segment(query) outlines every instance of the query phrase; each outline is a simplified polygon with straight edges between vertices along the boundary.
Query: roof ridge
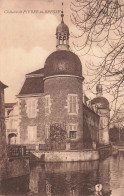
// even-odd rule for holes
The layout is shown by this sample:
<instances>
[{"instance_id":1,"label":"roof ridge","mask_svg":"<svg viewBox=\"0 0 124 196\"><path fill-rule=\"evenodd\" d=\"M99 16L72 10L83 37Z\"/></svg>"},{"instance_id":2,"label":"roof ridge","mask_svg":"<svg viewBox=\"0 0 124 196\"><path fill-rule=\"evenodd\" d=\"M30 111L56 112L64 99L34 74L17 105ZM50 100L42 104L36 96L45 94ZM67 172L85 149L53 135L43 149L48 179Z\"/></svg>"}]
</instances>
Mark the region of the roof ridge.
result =
<instances>
[{"instance_id":1,"label":"roof ridge","mask_svg":"<svg viewBox=\"0 0 124 196\"><path fill-rule=\"evenodd\" d=\"M39 74L45 75L44 74L44 68L40 68L42 69L38 69L34 71L27 74L26 75Z\"/></svg>"}]
</instances>

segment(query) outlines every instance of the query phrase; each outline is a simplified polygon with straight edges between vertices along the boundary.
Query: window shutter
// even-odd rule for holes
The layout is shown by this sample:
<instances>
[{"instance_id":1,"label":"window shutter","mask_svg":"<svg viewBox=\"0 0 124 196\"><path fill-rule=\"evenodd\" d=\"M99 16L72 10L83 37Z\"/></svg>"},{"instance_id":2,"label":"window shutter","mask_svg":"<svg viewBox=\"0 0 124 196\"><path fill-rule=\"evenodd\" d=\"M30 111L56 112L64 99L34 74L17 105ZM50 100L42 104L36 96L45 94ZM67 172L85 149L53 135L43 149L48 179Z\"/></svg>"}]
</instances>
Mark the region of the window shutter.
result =
<instances>
[{"instance_id":1,"label":"window shutter","mask_svg":"<svg viewBox=\"0 0 124 196\"><path fill-rule=\"evenodd\" d=\"M73 96L73 112L76 113L77 112L76 109L77 104L76 100L76 96Z\"/></svg>"},{"instance_id":2,"label":"window shutter","mask_svg":"<svg viewBox=\"0 0 124 196\"><path fill-rule=\"evenodd\" d=\"M36 100L31 100L33 99L27 101L27 113L29 118L33 118L36 117Z\"/></svg>"},{"instance_id":3,"label":"window shutter","mask_svg":"<svg viewBox=\"0 0 124 196\"><path fill-rule=\"evenodd\" d=\"M73 98L74 97L70 96L70 103L69 101L70 105L70 111L72 114L73 110Z\"/></svg>"},{"instance_id":4,"label":"window shutter","mask_svg":"<svg viewBox=\"0 0 124 196\"><path fill-rule=\"evenodd\" d=\"M28 129L28 139L29 143L32 143L36 141L37 137L37 127L35 126L29 126Z\"/></svg>"},{"instance_id":5,"label":"window shutter","mask_svg":"<svg viewBox=\"0 0 124 196\"><path fill-rule=\"evenodd\" d=\"M68 95L68 112L71 113L76 113L74 114L78 113L78 102L77 95L75 94L72 94Z\"/></svg>"},{"instance_id":6,"label":"window shutter","mask_svg":"<svg viewBox=\"0 0 124 196\"><path fill-rule=\"evenodd\" d=\"M45 127L45 133L47 140L49 138L50 132L50 128L47 124Z\"/></svg>"},{"instance_id":7,"label":"window shutter","mask_svg":"<svg viewBox=\"0 0 124 196\"><path fill-rule=\"evenodd\" d=\"M46 96L45 97L45 114L49 114L50 112L50 96L48 95Z\"/></svg>"},{"instance_id":8,"label":"window shutter","mask_svg":"<svg viewBox=\"0 0 124 196\"><path fill-rule=\"evenodd\" d=\"M36 111L36 101L34 100L32 100L31 109L31 116L34 117L35 117Z\"/></svg>"}]
</instances>

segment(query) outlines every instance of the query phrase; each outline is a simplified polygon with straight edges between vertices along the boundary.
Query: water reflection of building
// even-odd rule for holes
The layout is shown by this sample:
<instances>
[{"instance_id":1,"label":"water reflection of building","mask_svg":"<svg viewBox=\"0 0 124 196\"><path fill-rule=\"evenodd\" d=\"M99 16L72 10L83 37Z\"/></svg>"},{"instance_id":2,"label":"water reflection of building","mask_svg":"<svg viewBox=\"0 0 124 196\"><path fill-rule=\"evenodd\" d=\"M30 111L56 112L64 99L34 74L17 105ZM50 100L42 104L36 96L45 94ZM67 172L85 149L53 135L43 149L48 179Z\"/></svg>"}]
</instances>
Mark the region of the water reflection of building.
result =
<instances>
[{"instance_id":1,"label":"water reflection of building","mask_svg":"<svg viewBox=\"0 0 124 196\"><path fill-rule=\"evenodd\" d=\"M40 166L38 167L36 167L34 171L33 169L32 172L30 174L30 180L29 189L32 191L30 192L37 193L38 193L38 188L39 176L39 172ZM34 179L35 177L35 181Z\"/></svg>"},{"instance_id":2,"label":"water reflection of building","mask_svg":"<svg viewBox=\"0 0 124 196\"><path fill-rule=\"evenodd\" d=\"M96 189L94 188L97 183L101 183L103 185L103 189L105 196L110 196L110 170L109 159L108 159L104 162L100 162L100 163L97 161L93 162L71 163L48 163L44 165L37 165L33 168L31 169L30 180L30 184L34 184L34 182L37 187L34 188L39 192L36 193L43 195L52 196L56 195L73 196L77 196L81 195L84 196L88 196ZM31 189L32 185L30 185ZM32 188L31 191L33 192Z\"/></svg>"},{"instance_id":3,"label":"water reflection of building","mask_svg":"<svg viewBox=\"0 0 124 196\"><path fill-rule=\"evenodd\" d=\"M111 192L110 191L110 159L109 158L105 160L104 160L99 163L98 173L99 183L102 184L104 192L107 193Z\"/></svg>"},{"instance_id":4,"label":"water reflection of building","mask_svg":"<svg viewBox=\"0 0 124 196\"><path fill-rule=\"evenodd\" d=\"M94 196L94 188L97 183L101 183L103 186L103 196L107 196L116 195L118 196L123 195L124 179L123 164L124 158L122 155L117 157L109 158L104 161L87 162L79 163L81 162L75 163L58 163L38 164L38 162L35 166L31 166L30 179L29 176L25 176L13 179L9 179L1 184L0 185L0 194L9 194L16 195L14 194L32 195L41 196L39 195L46 196L56 196L54 195L61 196L81 196ZM112 194L110 193L112 189Z\"/></svg>"},{"instance_id":5,"label":"water reflection of building","mask_svg":"<svg viewBox=\"0 0 124 196\"><path fill-rule=\"evenodd\" d=\"M13 196L22 195L26 195L27 192L29 192L29 175L25 175L27 176L15 177L17 178L12 178L5 180L0 183L0 195L2 196L7 195L11 196L15 195Z\"/></svg>"},{"instance_id":6,"label":"water reflection of building","mask_svg":"<svg viewBox=\"0 0 124 196\"><path fill-rule=\"evenodd\" d=\"M123 170L124 166L124 152L122 155L121 152L119 156L114 156L110 161L110 186L113 191L112 191L114 195L123 195L124 181L124 168Z\"/></svg>"},{"instance_id":7,"label":"water reflection of building","mask_svg":"<svg viewBox=\"0 0 124 196\"><path fill-rule=\"evenodd\" d=\"M94 196L94 187L97 183L101 183L103 187L103 196L113 196L111 195L118 196L123 195L124 179L124 173L123 166L124 156L115 156L117 157L112 157L100 162L96 161L95 162L71 163L60 163L38 164L32 167L31 168L30 179L29 176L25 176L13 179L9 179L7 182L0 184L0 194L10 194L14 195L15 194L33 195L40 196L38 195L47 196L53 196L57 195L58 196L62 195L67 196ZM5 188L7 184L7 189ZM30 188L30 192L28 192ZM112 189L112 194L111 192Z\"/></svg>"},{"instance_id":8,"label":"water reflection of building","mask_svg":"<svg viewBox=\"0 0 124 196\"><path fill-rule=\"evenodd\" d=\"M24 195L43 196L56 196L54 195L61 196L81 196L94 196L94 187L97 183L101 183L103 186L103 196L119 196L123 195L124 183L124 173L123 166L124 156L120 155L121 156L112 157L100 162L96 161L95 162L71 163L56 163L42 164L38 163L34 166L31 166L31 171L30 176L25 176L13 179L9 179L1 184L0 185L0 195L16 195L20 194Z\"/></svg>"},{"instance_id":9,"label":"water reflection of building","mask_svg":"<svg viewBox=\"0 0 124 196\"><path fill-rule=\"evenodd\" d=\"M46 194L47 196L51 196L52 195L51 184L50 185L49 181L46 180Z\"/></svg>"}]
</instances>

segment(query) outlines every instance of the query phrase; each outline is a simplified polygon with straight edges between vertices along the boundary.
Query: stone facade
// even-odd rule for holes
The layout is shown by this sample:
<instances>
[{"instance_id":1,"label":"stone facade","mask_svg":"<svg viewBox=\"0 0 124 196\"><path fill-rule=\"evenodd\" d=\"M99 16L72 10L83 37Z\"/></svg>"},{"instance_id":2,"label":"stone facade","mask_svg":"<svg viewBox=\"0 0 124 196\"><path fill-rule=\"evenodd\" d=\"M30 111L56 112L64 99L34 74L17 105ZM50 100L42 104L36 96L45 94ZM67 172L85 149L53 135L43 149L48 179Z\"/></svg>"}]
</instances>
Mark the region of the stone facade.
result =
<instances>
[{"instance_id":1,"label":"stone facade","mask_svg":"<svg viewBox=\"0 0 124 196\"><path fill-rule=\"evenodd\" d=\"M54 150L80 150L85 148L96 149L96 147L99 142L99 116L95 110L87 105L83 104L82 91L82 80L73 76L72 77L64 76L58 76L44 80L44 92L38 94L18 95L18 102L14 105L13 110L10 112L7 122L11 119L16 119L17 121L16 134L17 132L16 140L16 144L20 144L25 145L31 150L36 150L37 146L42 150L52 149L49 146L50 128L53 126L59 127L66 131L66 139L64 145L61 147L54 147ZM76 113L69 113L69 108L68 101L69 95L73 95L77 97L76 108ZM46 108L45 101L47 97L50 100L48 108ZM33 102L34 106L32 110L27 108L32 106L28 104ZM9 130L9 123L7 123L7 130ZM71 131L75 134L71 136ZM71 130L69 126L72 126L72 130ZM11 114L18 114L17 116ZM7 132L7 136L10 134ZM17 110L13 113L12 111ZM45 110L48 109L48 111Z\"/></svg>"},{"instance_id":2,"label":"stone facade","mask_svg":"<svg viewBox=\"0 0 124 196\"><path fill-rule=\"evenodd\" d=\"M99 140L100 144L104 145L108 145L109 143L109 131L110 117L110 110L108 109L98 109L98 113L100 117L99 130Z\"/></svg>"},{"instance_id":3,"label":"stone facade","mask_svg":"<svg viewBox=\"0 0 124 196\"><path fill-rule=\"evenodd\" d=\"M50 126L53 124L58 124L61 126L65 125L66 127L67 134L67 138L66 142L70 144L70 149L75 143L75 147L76 149L81 148L81 144L83 143L83 114L82 95L82 82L81 80L74 77L65 77L57 76L59 77L49 78L51 79L46 79L44 83L44 87L45 95L50 95L51 101L51 110L50 114L46 115L45 122L45 124ZM76 111L71 113L70 111L69 113L69 103L68 105L69 99L69 95L75 96L77 99L76 107ZM69 127L70 125L75 126L76 126L75 130L71 130L76 132L75 138L70 138L70 132Z\"/></svg>"},{"instance_id":4,"label":"stone facade","mask_svg":"<svg viewBox=\"0 0 124 196\"><path fill-rule=\"evenodd\" d=\"M92 161L97 160L99 159L99 155L98 151L93 150L75 151L71 150L73 151L55 151L39 153L34 153L39 159L40 161L49 162L65 162L82 161ZM44 159L41 158L44 157Z\"/></svg>"},{"instance_id":5,"label":"stone facade","mask_svg":"<svg viewBox=\"0 0 124 196\"><path fill-rule=\"evenodd\" d=\"M28 148L32 148L35 144L41 143L39 144L45 143L45 135L44 116L45 118L44 111L44 96L36 97L35 98L31 96L27 98L26 97L22 98L19 98L19 112L20 122L19 126L20 134L20 143L23 144L28 144L26 145L30 147ZM30 117L28 116L27 107L27 101L31 99L34 99L32 100L36 101L36 108L33 110L36 110L36 116L34 117ZM31 134L28 134L30 127L34 127L36 131L34 134L34 138L31 137ZM36 138L35 136L36 133Z\"/></svg>"},{"instance_id":6,"label":"stone facade","mask_svg":"<svg viewBox=\"0 0 124 196\"><path fill-rule=\"evenodd\" d=\"M85 148L96 148L98 146L99 142L99 126L100 118L98 114L92 109L91 108L86 106L85 104L83 107L83 133L84 131L83 143Z\"/></svg>"}]
</instances>

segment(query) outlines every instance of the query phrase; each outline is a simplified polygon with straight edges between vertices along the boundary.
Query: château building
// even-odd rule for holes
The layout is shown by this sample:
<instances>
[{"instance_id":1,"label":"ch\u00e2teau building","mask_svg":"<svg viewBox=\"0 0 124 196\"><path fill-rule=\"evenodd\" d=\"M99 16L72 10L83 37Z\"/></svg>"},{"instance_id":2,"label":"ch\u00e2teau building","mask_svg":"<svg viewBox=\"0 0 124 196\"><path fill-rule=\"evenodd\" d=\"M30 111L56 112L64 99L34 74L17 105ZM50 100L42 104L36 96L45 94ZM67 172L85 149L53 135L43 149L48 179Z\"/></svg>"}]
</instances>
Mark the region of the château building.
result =
<instances>
[{"instance_id":1,"label":"ch\u00e2teau building","mask_svg":"<svg viewBox=\"0 0 124 196\"><path fill-rule=\"evenodd\" d=\"M104 145L109 144L108 127L110 109L109 111L109 103L106 98L103 97L102 92L102 85L97 85L97 97L90 102L86 100L83 94L83 84L84 78L82 74L82 64L78 56L70 50L69 41L69 28L64 22L64 15L62 10L61 18L62 18L61 22L56 29L56 51L49 55L46 60L43 68L30 73L26 74L25 80L20 92L17 96L17 102L11 108L9 114L6 113L7 134L8 142L11 143L24 144L30 149L34 149L39 148L44 150L48 149L79 150L86 148L96 148L99 144ZM8 105L6 103L6 111L9 111Z\"/></svg>"}]
</instances>

